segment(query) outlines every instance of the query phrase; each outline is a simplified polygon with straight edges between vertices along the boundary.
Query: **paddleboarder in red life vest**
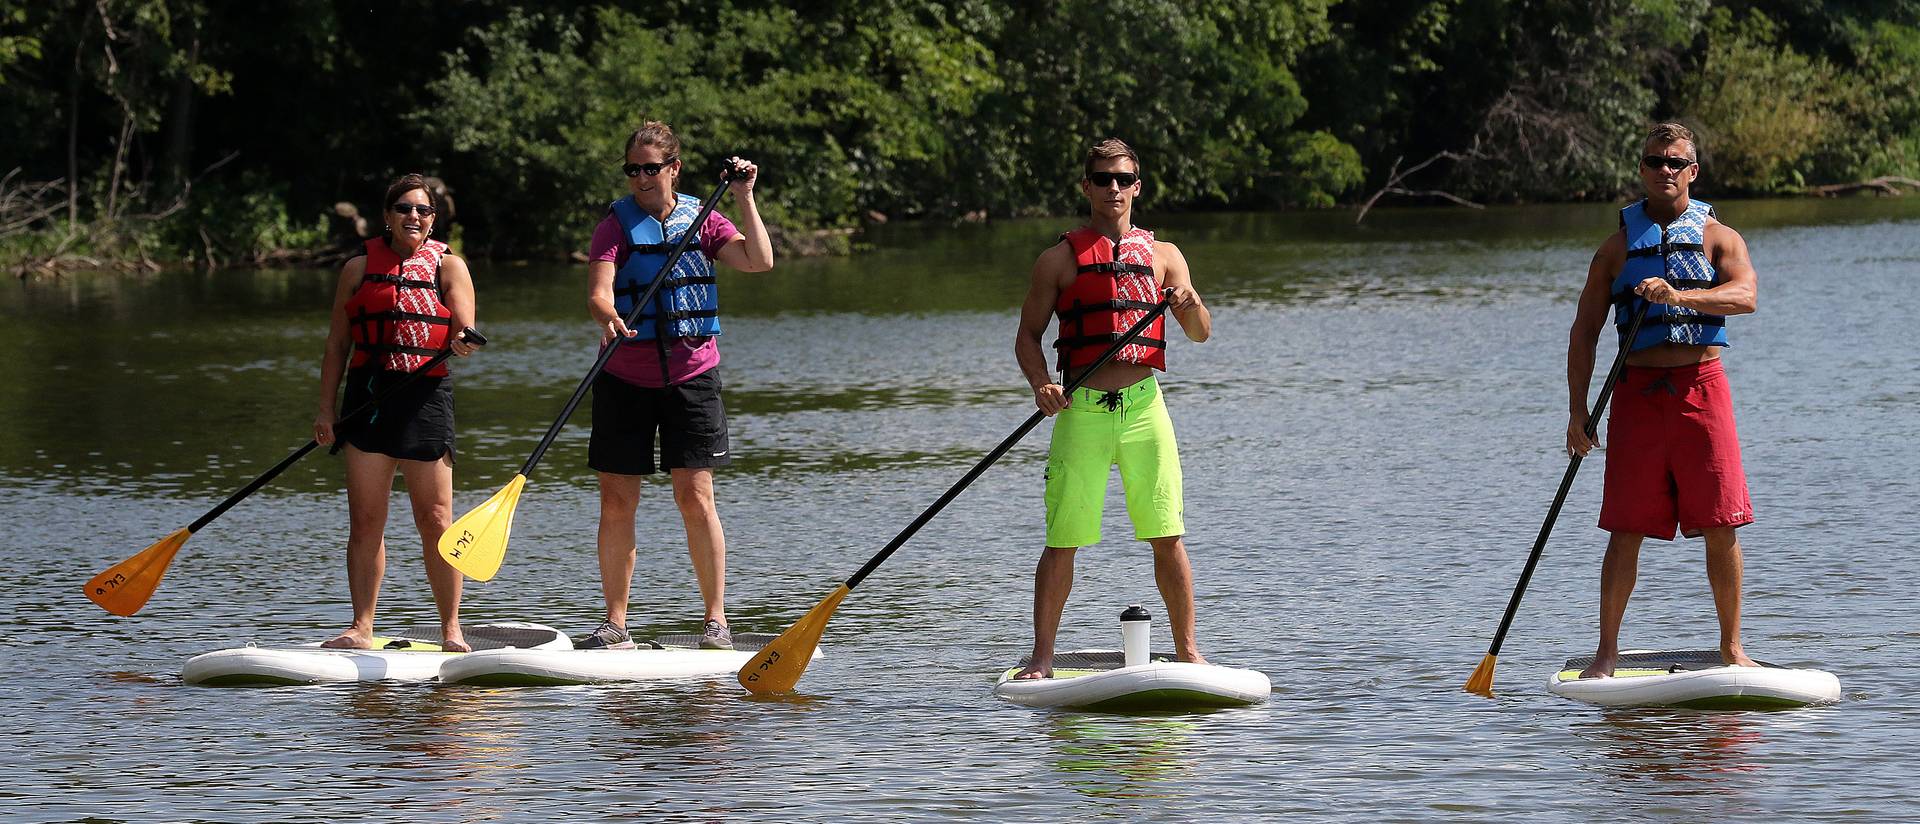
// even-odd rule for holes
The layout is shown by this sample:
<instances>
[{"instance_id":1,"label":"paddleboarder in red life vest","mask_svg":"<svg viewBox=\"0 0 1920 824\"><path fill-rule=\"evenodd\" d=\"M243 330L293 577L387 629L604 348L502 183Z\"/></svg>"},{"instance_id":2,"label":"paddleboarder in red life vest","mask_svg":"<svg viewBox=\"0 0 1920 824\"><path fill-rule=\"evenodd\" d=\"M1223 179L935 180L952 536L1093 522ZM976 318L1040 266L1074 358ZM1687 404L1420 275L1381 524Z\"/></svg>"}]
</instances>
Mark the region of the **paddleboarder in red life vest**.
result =
<instances>
[{"instance_id":1,"label":"paddleboarder in red life vest","mask_svg":"<svg viewBox=\"0 0 1920 824\"><path fill-rule=\"evenodd\" d=\"M719 316L716 263L741 272L764 272L774 267L770 239L753 199L758 166L736 157L729 159L738 173L728 187L742 218L738 227L715 209L699 227L691 225L703 206L698 197L677 193L683 168L680 142L667 123L649 121L629 136L622 168L630 194L612 203L591 238L589 252L589 310L601 331L601 346L619 346L593 384L593 423L587 459L599 480L600 506L597 549L606 617L575 646L582 649L629 649L635 646L625 627L635 557L636 513L644 476L667 471L703 602L701 648L732 648L731 633L724 610L726 558L724 533L714 500L713 469L730 464L730 447L719 372ZM631 330L624 321L666 263L672 246L688 232L697 232Z\"/></svg>"},{"instance_id":2,"label":"paddleboarder in red life vest","mask_svg":"<svg viewBox=\"0 0 1920 824\"><path fill-rule=\"evenodd\" d=\"M1156 582L1166 604L1179 660L1204 664L1195 636L1192 575L1183 540L1182 480L1174 432L1153 371L1165 368L1165 317L1155 321L1069 397L1062 389L1151 310L1168 289L1171 313L1188 339L1204 343L1211 335L1211 315L1191 285L1187 263L1178 249L1132 224L1132 207L1142 188L1139 156L1120 139L1107 139L1089 148L1080 185L1092 208L1088 225L1067 233L1036 260L1015 343L1016 358L1042 412L1055 418L1046 477L1046 540L1036 571L1034 590L1034 646L1027 666L1015 677L1023 679L1051 677L1057 627L1071 587L1076 549L1099 542L1106 487L1112 467L1118 464L1135 539L1151 544ZM1051 374L1041 341L1057 317L1058 380Z\"/></svg>"},{"instance_id":3,"label":"paddleboarder in red life vest","mask_svg":"<svg viewBox=\"0 0 1920 824\"><path fill-rule=\"evenodd\" d=\"M1629 352L1612 398L1600 528L1611 533L1602 567L1599 641L1594 660L1581 677L1610 677L1617 663L1619 627L1635 582L1639 550L1646 536L1671 541L1676 534L1704 538L1707 573L1719 622L1721 659L1729 665L1754 666L1740 642L1742 551L1734 530L1754 520L1741 460L1730 389L1718 358L1728 342L1725 317L1756 311L1756 275L1741 235L1718 221L1711 206L1688 195L1699 170L1695 135L1681 124L1665 123L1654 126L1645 142L1638 173L1646 198L1621 210L1621 228L1602 245L1592 261L1570 334L1568 353L1570 416L1565 435L1569 454L1585 455L1598 444L1586 436L1588 393L1597 344L1609 307L1614 308L1616 331ZM1648 311L1632 341L1626 340L1632 317L1644 305Z\"/></svg>"},{"instance_id":4,"label":"paddleboarder in red life vest","mask_svg":"<svg viewBox=\"0 0 1920 824\"><path fill-rule=\"evenodd\" d=\"M385 563L384 531L393 476L397 469L405 479L429 580L441 619L444 650L468 651L457 620L462 578L437 552L438 541L451 522L454 427L452 385L444 362L384 401L368 416L337 422L334 401L344 376L346 390L343 408L354 409L408 377L445 347L463 358L477 348L456 334L475 322L474 290L468 267L442 243L431 238L439 200L424 177L411 173L390 184L383 202L387 234L366 241L364 254L348 260L339 277L322 368L319 411L314 422L314 441L345 452L349 511L348 574L354 617L349 629L321 645L332 648L369 648L375 610Z\"/></svg>"}]
</instances>

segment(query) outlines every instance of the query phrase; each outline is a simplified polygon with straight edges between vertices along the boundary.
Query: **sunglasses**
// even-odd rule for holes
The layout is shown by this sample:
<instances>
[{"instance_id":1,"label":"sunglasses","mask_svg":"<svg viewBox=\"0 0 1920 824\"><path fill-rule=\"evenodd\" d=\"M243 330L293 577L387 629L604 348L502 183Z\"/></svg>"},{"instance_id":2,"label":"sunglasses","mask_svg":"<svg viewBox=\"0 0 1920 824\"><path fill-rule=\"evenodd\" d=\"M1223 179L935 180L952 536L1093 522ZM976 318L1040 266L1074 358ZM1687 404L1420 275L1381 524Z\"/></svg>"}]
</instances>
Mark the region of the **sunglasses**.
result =
<instances>
[{"instance_id":1,"label":"sunglasses","mask_svg":"<svg viewBox=\"0 0 1920 824\"><path fill-rule=\"evenodd\" d=\"M1682 171L1693 165L1695 161L1682 157L1674 157L1647 155L1642 158L1642 165L1649 169L1660 168L1676 172Z\"/></svg>"},{"instance_id":2,"label":"sunglasses","mask_svg":"<svg viewBox=\"0 0 1920 824\"><path fill-rule=\"evenodd\" d=\"M664 162L640 164L634 163L628 163L622 166L622 170L628 178L634 178L644 174L650 177L659 175L663 169L677 161L677 156L667 158Z\"/></svg>"},{"instance_id":3,"label":"sunglasses","mask_svg":"<svg viewBox=\"0 0 1920 824\"><path fill-rule=\"evenodd\" d=\"M1129 188L1141 179L1137 173L1111 172L1094 172L1087 175L1088 181L1098 188L1106 188L1117 183L1120 188Z\"/></svg>"},{"instance_id":4,"label":"sunglasses","mask_svg":"<svg viewBox=\"0 0 1920 824\"><path fill-rule=\"evenodd\" d=\"M389 207L392 212L400 215L417 214L423 217L435 214L435 207L425 204L418 204L398 203Z\"/></svg>"}]
</instances>

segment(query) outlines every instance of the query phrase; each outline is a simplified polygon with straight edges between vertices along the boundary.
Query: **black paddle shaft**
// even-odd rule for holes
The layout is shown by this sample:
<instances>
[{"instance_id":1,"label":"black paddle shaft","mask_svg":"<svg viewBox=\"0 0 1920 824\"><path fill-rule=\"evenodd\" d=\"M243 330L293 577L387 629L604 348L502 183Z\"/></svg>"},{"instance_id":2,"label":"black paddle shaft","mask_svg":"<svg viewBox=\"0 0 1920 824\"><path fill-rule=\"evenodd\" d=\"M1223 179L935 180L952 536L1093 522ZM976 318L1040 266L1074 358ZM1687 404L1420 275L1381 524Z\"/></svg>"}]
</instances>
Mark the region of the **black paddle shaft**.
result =
<instances>
[{"instance_id":1,"label":"black paddle shaft","mask_svg":"<svg viewBox=\"0 0 1920 824\"><path fill-rule=\"evenodd\" d=\"M1018 428L989 452L957 482L844 583L849 590L855 587L974 481L1047 416L1037 410ZM1148 314L1135 323L1097 359L1065 386L1063 394L1070 396L1090 377L1128 345L1169 308L1171 299L1163 298Z\"/></svg>"},{"instance_id":2,"label":"black paddle shaft","mask_svg":"<svg viewBox=\"0 0 1920 824\"><path fill-rule=\"evenodd\" d=\"M741 172L729 162L723 171L721 183L706 200L693 222L676 243L650 284L622 320L630 328L637 322L688 246L700 233L702 227L729 185ZM540 442L520 469L519 476L529 476L582 400L621 342L615 339L603 347L593 366L582 380ZM664 335L664 317L655 326L655 335Z\"/></svg>"},{"instance_id":3,"label":"black paddle shaft","mask_svg":"<svg viewBox=\"0 0 1920 824\"><path fill-rule=\"evenodd\" d=\"M317 440L310 440L307 444L292 453L266 472L186 527L189 533L194 533L267 484L318 446ZM428 372L452 356L453 352L449 347L436 354L402 381L394 384L337 420L344 422L364 414L402 389L416 382ZM468 342L483 346L488 342L485 336L468 326L459 335Z\"/></svg>"},{"instance_id":4,"label":"black paddle shaft","mask_svg":"<svg viewBox=\"0 0 1920 824\"><path fill-rule=\"evenodd\" d=\"M1497 656L1534 572L1584 456L1576 454L1570 457L1569 465L1517 583L1498 629L1488 649L1488 655ZM1636 311L1584 429L1587 439L1592 440L1597 434L1599 422L1624 367L1627 355L1652 303L1644 300ZM1663 227L1663 249L1665 244Z\"/></svg>"}]
</instances>

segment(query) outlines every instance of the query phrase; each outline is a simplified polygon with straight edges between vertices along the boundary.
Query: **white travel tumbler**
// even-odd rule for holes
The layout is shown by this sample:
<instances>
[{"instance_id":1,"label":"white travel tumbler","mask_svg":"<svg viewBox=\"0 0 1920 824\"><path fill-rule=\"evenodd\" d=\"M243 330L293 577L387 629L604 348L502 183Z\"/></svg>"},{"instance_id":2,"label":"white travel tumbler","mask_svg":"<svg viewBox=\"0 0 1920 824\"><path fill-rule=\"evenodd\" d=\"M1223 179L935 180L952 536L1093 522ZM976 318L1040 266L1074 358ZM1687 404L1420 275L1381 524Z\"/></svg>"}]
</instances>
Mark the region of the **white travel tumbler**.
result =
<instances>
[{"instance_id":1,"label":"white travel tumbler","mask_svg":"<svg viewBox=\"0 0 1920 824\"><path fill-rule=\"evenodd\" d=\"M1121 614L1121 624L1124 654L1124 666L1131 667L1148 663L1150 654L1150 637L1151 615L1139 604L1132 604Z\"/></svg>"}]
</instances>

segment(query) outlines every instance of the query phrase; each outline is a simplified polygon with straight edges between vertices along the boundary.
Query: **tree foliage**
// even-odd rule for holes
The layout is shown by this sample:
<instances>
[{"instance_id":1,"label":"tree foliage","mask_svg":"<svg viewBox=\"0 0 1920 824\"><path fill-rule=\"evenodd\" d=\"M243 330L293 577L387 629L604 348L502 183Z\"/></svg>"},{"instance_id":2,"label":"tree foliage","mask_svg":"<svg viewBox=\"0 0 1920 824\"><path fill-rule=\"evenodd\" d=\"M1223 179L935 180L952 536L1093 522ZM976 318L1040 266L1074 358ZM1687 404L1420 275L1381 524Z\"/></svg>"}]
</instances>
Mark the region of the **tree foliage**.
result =
<instances>
[{"instance_id":1,"label":"tree foliage","mask_svg":"<svg viewBox=\"0 0 1920 824\"><path fill-rule=\"evenodd\" d=\"M1004 0L662 0L652 3L396 0L385 4L291 3L264 13L217 0L0 0L0 256L59 253L230 261L271 259L284 246L323 246L336 201L367 208L393 174L419 170L443 177L457 194L459 237L467 254L526 257L575 252L622 184L617 171L625 135L647 118L671 121L687 145L688 191L703 194L722 157L738 153L763 163L762 208L791 244L822 230L829 241L874 216L951 220L1074 212L1080 157L1090 141L1118 135L1142 151L1148 210L1321 207L1362 199L1393 172L1437 156L1460 158L1423 167L1415 187L1492 200L1606 199L1630 192L1637 142L1651 120L1678 117L1701 133L1707 184L1721 191L1772 193L1884 175L1920 176L1920 0L1061 0L1045 4Z\"/></svg>"}]
</instances>

